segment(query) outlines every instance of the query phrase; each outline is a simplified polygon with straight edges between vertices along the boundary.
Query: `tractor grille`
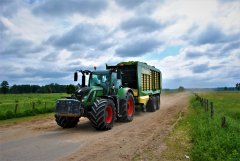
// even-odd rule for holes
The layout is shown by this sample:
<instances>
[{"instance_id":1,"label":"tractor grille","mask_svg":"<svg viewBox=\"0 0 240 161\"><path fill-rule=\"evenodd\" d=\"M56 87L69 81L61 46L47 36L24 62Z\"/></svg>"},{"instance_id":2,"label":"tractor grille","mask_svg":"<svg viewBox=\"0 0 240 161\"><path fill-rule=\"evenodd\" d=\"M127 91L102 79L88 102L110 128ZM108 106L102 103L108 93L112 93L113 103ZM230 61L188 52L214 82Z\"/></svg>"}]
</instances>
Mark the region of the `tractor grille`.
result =
<instances>
[{"instance_id":1,"label":"tractor grille","mask_svg":"<svg viewBox=\"0 0 240 161\"><path fill-rule=\"evenodd\" d=\"M81 115L81 108L80 101L79 101L75 99L59 99L58 101L57 99L56 106L56 113L61 114L68 114Z\"/></svg>"}]
</instances>

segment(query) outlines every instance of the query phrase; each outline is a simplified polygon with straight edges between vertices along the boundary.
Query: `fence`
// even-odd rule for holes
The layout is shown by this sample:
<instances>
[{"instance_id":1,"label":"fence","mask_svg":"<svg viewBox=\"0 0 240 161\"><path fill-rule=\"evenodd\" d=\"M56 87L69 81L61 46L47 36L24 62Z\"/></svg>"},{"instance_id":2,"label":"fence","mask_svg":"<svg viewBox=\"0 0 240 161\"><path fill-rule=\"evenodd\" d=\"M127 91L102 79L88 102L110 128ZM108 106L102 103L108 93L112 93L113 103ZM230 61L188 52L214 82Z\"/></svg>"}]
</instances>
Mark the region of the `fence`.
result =
<instances>
[{"instance_id":1,"label":"fence","mask_svg":"<svg viewBox=\"0 0 240 161\"><path fill-rule=\"evenodd\" d=\"M200 104L204 109L205 113L206 112L210 111L210 116L213 120L214 118L215 111L214 108L214 103L209 101L208 99L201 97L196 93L194 93L196 100L200 102ZM226 125L226 118L224 115L221 120L221 126L223 129Z\"/></svg>"},{"instance_id":2,"label":"fence","mask_svg":"<svg viewBox=\"0 0 240 161\"><path fill-rule=\"evenodd\" d=\"M0 104L0 120L3 120L17 117L30 116L34 116L32 115L47 113L52 112L54 111L55 103L56 102L50 101L45 101L27 102L23 102L15 101L15 103L4 103Z\"/></svg>"}]
</instances>

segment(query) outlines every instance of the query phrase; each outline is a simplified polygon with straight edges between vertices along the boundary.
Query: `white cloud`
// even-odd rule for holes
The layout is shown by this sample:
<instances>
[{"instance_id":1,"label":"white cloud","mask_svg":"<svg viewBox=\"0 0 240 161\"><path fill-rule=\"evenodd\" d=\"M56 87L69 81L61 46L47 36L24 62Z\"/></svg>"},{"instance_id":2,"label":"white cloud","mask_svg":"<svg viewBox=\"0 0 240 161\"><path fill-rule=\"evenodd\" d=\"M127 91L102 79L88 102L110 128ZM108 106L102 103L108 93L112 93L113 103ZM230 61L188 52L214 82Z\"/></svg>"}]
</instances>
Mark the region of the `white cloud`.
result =
<instances>
[{"instance_id":1,"label":"white cloud","mask_svg":"<svg viewBox=\"0 0 240 161\"><path fill-rule=\"evenodd\" d=\"M92 69L93 65L97 65L101 69L105 69L105 63L113 65L123 61L142 61L155 66L162 70L164 81L164 87L169 88L183 85L187 87L197 87L230 86L240 79L236 72L239 71L240 54L240 21L236 21L240 18L240 1L230 1L226 2L220 0L198 1L187 0L161 1L152 0L148 1L123 1L119 0L113 1L98 1L92 0L88 2L81 1L68 3L55 1L33 1L29 3L22 1L1 4L0 21L1 28L0 39L1 46L0 53L1 79L7 80L10 84L17 83L39 83L43 82L72 83L72 72L77 69L84 68ZM163 53L165 49L171 49L172 46L181 46L181 49L177 55L173 53L168 54L161 60L159 54ZM5 72L8 68L10 72Z\"/></svg>"}]
</instances>

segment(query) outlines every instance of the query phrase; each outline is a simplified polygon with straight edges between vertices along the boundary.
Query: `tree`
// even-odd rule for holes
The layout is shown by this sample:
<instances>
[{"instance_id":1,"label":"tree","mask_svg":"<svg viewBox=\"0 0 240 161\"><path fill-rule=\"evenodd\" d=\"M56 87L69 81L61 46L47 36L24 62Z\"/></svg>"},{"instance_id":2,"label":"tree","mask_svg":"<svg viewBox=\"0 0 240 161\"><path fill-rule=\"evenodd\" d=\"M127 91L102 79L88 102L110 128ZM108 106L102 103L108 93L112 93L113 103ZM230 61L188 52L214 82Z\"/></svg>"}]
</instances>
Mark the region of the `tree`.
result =
<instances>
[{"instance_id":1,"label":"tree","mask_svg":"<svg viewBox=\"0 0 240 161\"><path fill-rule=\"evenodd\" d=\"M236 90L240 90L240 83L237 83L236 86Z\"/></svg>"},{"instance_id":2,"label":"tree","mask_svg":"<svg viewBox=\"0 0 240 161\"><path fill-rule=\"evenodd\" d=\"M5 94L8 93L9 89L9 85L7 81L3 81L1 84L1 93Z\"/></svg>"},{"instance_id":3,"label":"tree","mask_svg":"<svg viewBox=\"0 0 240 161\"><path fill-rule=\"evenodd\" d=\"M186 89L182 86L181 85L178 89L179 92L181 92L185 90Z\"/></svg>"},{"instance_id":4,"label":"tree","mask_svg":"<svg viewBox=\"0 0 240 161\"><path fill-rule=\"evenodd\" d=\"M75 92L76 88L74 85L70 84L71 85L67 85L66 88L66 92L69 94L71 94Z\"/></svg>"}]
</instances>

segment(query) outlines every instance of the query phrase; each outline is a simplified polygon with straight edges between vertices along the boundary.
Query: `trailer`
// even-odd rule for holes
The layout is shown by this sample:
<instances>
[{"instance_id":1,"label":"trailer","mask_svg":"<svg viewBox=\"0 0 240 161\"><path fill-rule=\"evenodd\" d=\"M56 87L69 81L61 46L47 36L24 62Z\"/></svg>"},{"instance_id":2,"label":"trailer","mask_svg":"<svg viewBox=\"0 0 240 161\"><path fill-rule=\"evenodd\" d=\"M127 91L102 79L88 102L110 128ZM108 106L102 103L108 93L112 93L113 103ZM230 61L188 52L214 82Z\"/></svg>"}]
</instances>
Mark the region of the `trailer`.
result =
<instances>
[{"instance_id":1,"label":"trailer","mask_svg":"<svg viewBox=\"0 0 240 161\"><path fill-rule=\"evenodd\" d=\"M153 66L151 66L146 63L135 61L130 61L128 62L122 62L118 64L115 66L110 66L106 65L106 68L109 69L117 68L121 70L122 74L122 84L125 86L130 87L133 92L133 93L135 100L135 104L138 105L142 105L143 110L145 111L149 111L154 112L154 111L159 109L160 107L160 96L162 89L162 76L161 71Z\"/></svg>"}]
</instances>

